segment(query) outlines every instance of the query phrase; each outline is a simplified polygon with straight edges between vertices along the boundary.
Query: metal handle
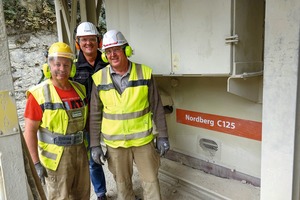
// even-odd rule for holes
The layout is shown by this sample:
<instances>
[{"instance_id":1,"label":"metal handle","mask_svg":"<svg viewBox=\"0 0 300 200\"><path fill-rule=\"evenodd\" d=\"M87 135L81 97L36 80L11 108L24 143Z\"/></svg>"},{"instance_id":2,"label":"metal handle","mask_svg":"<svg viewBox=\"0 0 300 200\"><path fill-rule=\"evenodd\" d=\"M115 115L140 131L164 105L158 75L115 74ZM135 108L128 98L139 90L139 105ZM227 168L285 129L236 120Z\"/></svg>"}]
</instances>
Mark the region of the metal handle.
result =
<instances>
[{"instance_id":1,"label":"metal handle","mask_svg":"<svg viewBox=\"0 0 300 200\"><path fill-rule=\"evenodd\" d=\"M237 44L239 40L237 33L236 35L230 36L225 38L225 42L226 44L233 43Z\"/></svg>"}]
</instances>

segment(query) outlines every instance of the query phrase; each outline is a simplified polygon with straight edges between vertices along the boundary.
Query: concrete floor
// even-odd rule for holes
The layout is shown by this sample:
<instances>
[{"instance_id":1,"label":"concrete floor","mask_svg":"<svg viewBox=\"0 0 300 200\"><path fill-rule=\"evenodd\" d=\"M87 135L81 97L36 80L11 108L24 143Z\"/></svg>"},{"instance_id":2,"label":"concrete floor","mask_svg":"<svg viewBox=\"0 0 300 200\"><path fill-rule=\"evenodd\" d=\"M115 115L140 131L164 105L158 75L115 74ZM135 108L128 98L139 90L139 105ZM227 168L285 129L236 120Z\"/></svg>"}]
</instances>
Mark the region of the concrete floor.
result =
<instances>
[{"instance_id":1,"label":"concrete floor","mask_svg":"<svg viewBox=\"0 0 300 200\"><path fill-rule=\"evenodd\" d=\"M161 160L161 166L159 176L162 196L162 200L214 200L218 199L223 200L260 200L260 188L238 181L220 178L212 175L207 174L199 170L193 169L176 162L163 158ZM107 163L104 164L104 171L106 176L107 190L107 195L109 200L116 200L116 187L112 175L107 168ZM133 184L135 193L140 197L142 197L142 189L136 168L134 168ZM95 193L92 190L90 200L97 200Z\"/></svg>"},{"instance_id":2,"label":"concrete floor","mask_svg":"<svg viewBox=\"0 0 300 200\"><path fill-rule=\"evenodd\" d=\"M200 199L196 196L190 195L180 188L180 184L179 183L173 180L162 172L159 174L160 182L162 199L165 200L171 200L169 199L176 200L195 200ZM103 167L106 177L107 191L107 195L109 200L117 200L115 183L112 175L110 172L107 167L107 162ZM142 189L137 169L134 167L133 183L135 194L139 197L143 197L142 194ZM90 200L97 200L95 193L92 190ZM166 159L162 159L162 163L169 162L167 161L163 161Z\"/></svg>"}]
</instances>

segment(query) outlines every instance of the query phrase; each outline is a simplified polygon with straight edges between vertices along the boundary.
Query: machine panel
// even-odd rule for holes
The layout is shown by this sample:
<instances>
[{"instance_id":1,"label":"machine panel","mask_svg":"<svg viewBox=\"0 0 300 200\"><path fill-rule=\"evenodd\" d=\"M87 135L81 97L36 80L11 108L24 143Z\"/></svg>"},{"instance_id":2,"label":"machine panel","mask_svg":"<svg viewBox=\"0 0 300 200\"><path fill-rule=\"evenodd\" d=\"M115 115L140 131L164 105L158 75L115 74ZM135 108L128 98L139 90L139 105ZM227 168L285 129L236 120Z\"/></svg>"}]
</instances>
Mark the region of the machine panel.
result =
<instances>
[{"instance_id":1,"label":"machine panel","mask_svg":"<svg viewBox=\"0 0 300 200\"><path fill-rule=\"evenodd\" d=\"M231 35L231 0L215 0L211 1L203 0L191 0L187 1L175 0L170 2L171 12L171 23L172 45L172 73L177 74L229 74L231 71L231 45L225 43L225 38Z\"/></svg>"},{"instance_id":2,"label":"machine panel","mask_svg":"<svg viewBox=\"0 0 300 200\"><path fill-rule=\"evenodd\" d=\"M155 74L171 74L171 64L170 23L169 0L149 0L145 1L137 0L116 0L114 1L106 1L106 10L107 30L116 29L121 31L134 51L134 55L129 59L135 62L145 64L153 68Z\"/></svg>"}]
</instances>

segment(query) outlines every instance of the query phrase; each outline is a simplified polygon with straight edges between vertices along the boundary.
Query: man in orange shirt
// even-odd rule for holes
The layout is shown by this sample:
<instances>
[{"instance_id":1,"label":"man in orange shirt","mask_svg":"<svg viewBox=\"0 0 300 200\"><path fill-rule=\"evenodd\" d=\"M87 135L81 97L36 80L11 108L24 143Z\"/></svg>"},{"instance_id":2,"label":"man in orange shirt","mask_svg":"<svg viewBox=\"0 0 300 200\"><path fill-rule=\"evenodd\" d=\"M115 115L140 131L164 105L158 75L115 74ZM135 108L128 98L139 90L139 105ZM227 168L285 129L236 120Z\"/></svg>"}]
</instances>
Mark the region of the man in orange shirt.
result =
<instances>
[{"instance_id":1,"label":"man in orange shirt","mask_svg":"<svg viewBox=\"0 0 300 200\"><path fill-rule=\"evenodd\" d=\"M73 54L70 48L66 43L58 42L51 45L48 55L48 64L43 66L43 70L44 74L47 79L41 83L31 88L26 92L27 100L25 111L25 126L24 137L36 169L38 175L42 183L46 183L49 200L66 199L90 199L90 181L87 151L84 140L86 131L84 130L88 114L88 108L86 96L85 87L79 83L69 80L69 77L73 77L76 71L76 67L73 63Z\"/></svg>"}]
</instances>

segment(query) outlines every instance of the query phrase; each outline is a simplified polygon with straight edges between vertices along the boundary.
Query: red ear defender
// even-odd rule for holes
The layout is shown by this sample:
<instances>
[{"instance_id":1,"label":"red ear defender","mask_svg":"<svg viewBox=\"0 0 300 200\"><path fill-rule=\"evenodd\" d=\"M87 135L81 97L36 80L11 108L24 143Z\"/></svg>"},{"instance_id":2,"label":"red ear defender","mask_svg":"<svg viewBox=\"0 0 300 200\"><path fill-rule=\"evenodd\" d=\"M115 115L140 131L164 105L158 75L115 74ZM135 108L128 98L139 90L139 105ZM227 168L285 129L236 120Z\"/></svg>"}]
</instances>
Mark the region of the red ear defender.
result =
<instances>
[{"instance_id":1,"label":"red ear defender","mask_svg":"<svg viewBox=\"0 0 300 200\"><path fill-rule=\"evenodd\" d=\"M80 50L80 46L78 40L76 38L75 46L77 50Z\"/></svg>"},{"instance_id":2,"label":"red ear defender","mask_svg":"<svg viewBox=\"0 0 300 200\"><path fill-rule=\"evenodd\" d=\"M102 44L103 42L101 38L97 38L99 39L99 43L98 47L101 49L102 48Z\"/></svg>"}]
</instances>

